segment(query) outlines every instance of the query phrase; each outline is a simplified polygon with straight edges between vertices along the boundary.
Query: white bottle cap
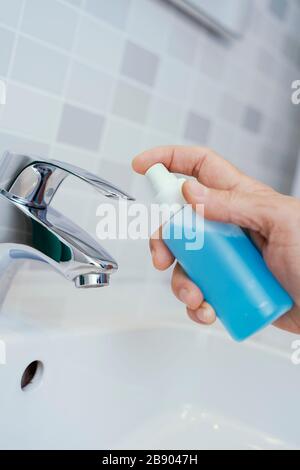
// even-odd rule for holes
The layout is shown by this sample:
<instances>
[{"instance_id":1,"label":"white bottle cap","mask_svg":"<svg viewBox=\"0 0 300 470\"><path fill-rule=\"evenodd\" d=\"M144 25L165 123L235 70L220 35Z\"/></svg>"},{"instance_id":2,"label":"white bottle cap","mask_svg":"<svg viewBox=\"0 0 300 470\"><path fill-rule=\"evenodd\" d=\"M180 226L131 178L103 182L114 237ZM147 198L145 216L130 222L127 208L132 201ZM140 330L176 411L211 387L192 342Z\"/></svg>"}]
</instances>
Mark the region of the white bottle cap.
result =
<instances>
[{"instance_id":1,"label":"white bottle cap","mask_svg":"<svg viewBox=\"0 0 300 470\"><path fill-rule=\"evenodd\" d=\"M177 178L174 174L170 173L164 165L160 163L158 163L149 168L145 175L148 179L150 183L156 194L155 200L160 203L171 204L179 204L184 205L186 202L183 196L182 191L182 185L186 180L183 178Z\"/></svg>"}]
</instances>

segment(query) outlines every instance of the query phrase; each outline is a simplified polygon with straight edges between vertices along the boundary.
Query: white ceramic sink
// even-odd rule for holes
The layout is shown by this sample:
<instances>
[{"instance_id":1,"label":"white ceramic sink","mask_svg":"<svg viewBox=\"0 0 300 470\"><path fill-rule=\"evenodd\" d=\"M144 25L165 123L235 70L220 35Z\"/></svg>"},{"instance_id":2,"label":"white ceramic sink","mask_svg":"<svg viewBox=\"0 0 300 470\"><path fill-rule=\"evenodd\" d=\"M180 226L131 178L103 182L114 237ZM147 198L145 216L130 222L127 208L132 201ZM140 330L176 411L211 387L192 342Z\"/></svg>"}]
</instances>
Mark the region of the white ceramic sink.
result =
<instances>
[{"instance_id":1,"label":"white ceramic sink","mask_svg":"<svg viewBox=\"0 0 300 470\"><path fill-rule=\"evenodd\" d=\"M117 311L121 307L116 300L111 315L99 314L97 324L86 317L85 328L72 327L71 323L58 316L51 323L47 314L37 314L29 319L24 315L5 314L0 317L1 339L7 343L7 365L0 367L1 400L0 405L0 449L115 449L222 449L275 449L300 448L300 408L299 404L300 368L292 365L288 355L251 343L235 344L218 330L203 330L185 319L180 322L182 307L176 303L178 311L175 316L162 314L134 316L129 310ZM33 360L40 360L43 365L30 386L21 391L20 382L24 369Z\"/></svg>"}]
</instances>

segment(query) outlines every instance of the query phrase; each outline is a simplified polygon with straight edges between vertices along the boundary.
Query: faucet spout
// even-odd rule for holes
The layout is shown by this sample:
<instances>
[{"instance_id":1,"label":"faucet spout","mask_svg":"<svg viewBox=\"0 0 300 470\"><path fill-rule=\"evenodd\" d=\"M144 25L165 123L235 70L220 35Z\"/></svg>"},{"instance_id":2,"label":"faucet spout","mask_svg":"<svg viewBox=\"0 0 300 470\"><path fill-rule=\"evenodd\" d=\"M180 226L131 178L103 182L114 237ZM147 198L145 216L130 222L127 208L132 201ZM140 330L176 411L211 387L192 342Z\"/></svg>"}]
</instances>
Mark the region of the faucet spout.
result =
<instances>
[{"instance_id":1,"label":"faucet spout","mask_svg":"<svg viewBox=\"0 0 300 470\"><path fill-rule=\"evenodd\" d=\"M5 279L5 292L0 285L0 307L6 295L7 286L11 281L18 265L12 261L30 259L48 263L68 280L73 281L77 288L89 288L107 286L111 275L118 269L117 261L93 238L74 223L55 209L51 207L50 203L55 193L64 179L70 174L77 176L93 186L107 197L133 199L127 194L110 183L78 168L60 162L25 156L15 156L6 152L0 164L0 212L3 218L0 228L0 250L2 274Z\"/></svg>"},{"instance_id":2,"label":"faucet spout","mask_svg":"<svg viewBox=\"0 0 300 470\"><path fill-rule=\"evenodd\" d=\"M105 273L100 273L102 274L84 274L80 275L75 278L75 286L78 288L88 288L103 287L109 285L110 275Z\"/></svg>"}]
</instances>

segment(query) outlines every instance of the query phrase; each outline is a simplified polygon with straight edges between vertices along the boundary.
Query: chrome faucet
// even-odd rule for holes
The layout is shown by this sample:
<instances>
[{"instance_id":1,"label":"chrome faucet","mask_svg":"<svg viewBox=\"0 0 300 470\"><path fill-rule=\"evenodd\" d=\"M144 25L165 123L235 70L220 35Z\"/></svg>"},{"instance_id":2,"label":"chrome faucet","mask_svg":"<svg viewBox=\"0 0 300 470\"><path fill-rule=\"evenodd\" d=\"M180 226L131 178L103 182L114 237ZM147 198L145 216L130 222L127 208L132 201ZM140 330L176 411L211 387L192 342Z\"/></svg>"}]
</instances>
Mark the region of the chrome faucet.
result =
<instances>
[{"instance_id":1,"label":"chrome faucet","mask_svg":"<svg viewBox=\"0 0 300 470\"><path fill-rule=\"evenodd\" d=\"M119 268L116 261L91 237L78 226L54 209L50 204L57 190L68 175L76 176L92 186L106 197L115 199L119 198L133 200L130 196L112 184L78 167L59 161L24 155L18 155L6 152L0 161L0 274L2 297L0 292L0 307L6 294L7 287L15 273L18 265L13 261L30 259L45 262L51 265L67 279L74 282L76 287L99 287L109 285L109 276Z\"/></svg>"}]
</instances>

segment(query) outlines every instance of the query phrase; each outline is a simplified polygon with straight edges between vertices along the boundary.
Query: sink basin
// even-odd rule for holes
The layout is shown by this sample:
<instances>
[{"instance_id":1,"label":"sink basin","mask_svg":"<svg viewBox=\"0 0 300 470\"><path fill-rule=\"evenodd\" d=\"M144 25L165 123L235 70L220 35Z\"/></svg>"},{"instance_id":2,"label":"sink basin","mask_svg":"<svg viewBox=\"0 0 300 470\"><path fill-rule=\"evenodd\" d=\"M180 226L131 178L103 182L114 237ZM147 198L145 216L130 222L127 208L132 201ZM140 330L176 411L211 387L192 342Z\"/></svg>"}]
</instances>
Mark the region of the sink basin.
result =
<instances>
[{"instance_id":1,"label":"sink basin","mask_svg":"<svg viewBox=\"0 0 300 470\"><path fill-rule=\"evenodd\" d=\"M98 323L86 320L84 328L74 326L61 318L49 323L49 317L39 314L40 321L12 314L0 316L0 338L6 342L7 364L0 366L1 406L0 449L289 449L300 448L299 424L300 420L299 394L300 384L300 370L289 360L289 355L251 341L244 344L236 344L218 329L202 329L187 320L177 321L177 315L132 316L129 311L121 313L115 301L115 313L107 315L98 314ZM34 361L40 361L29 370L29 379L23 376L24 370ZM182 314L182 307L176 303L179 318Z\"/></svg>"}]
</instances>

